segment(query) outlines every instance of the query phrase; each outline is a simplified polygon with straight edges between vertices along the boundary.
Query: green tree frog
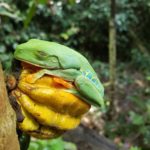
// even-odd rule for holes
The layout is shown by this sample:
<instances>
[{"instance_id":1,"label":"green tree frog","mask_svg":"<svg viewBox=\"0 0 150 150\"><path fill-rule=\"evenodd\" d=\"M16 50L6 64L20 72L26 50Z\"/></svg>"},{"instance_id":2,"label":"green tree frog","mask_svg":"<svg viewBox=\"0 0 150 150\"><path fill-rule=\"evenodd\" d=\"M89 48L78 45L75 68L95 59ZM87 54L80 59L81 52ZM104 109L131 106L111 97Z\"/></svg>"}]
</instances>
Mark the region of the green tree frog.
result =
<instances>
[{"instance_id":1,"label":"green tree frog","mask_svg":"<svg viewBox=\"0 0 150 150\"><path fill-rule=\"evenodd\" d=\"M45 74L46 74L63 78L64 80L73 82L76 88L77 89L67 89L67 91L76 95L80 97L87 102L96 106L100 106L103 108L105 107L103 97L104 93L104 89L97 76L94 70L86 58L76 51L63 45L53 42L45 41L36 39L32 39L27 42L19 45L16 48L14 55L15 59L31 64L37 66L41 67L42 69L36 73L36 77L34 78L33 83Z\"/></svg>"}]
</instances>

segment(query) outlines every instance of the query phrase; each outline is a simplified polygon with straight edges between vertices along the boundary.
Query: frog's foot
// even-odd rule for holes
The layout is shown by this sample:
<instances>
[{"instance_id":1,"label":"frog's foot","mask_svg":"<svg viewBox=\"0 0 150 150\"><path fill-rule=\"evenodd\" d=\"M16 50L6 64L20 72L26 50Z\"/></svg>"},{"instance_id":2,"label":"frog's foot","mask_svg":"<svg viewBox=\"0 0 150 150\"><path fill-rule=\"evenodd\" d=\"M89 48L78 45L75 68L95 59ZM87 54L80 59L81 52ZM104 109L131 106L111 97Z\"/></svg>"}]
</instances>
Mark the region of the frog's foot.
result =
<instances>
[{"instance_id":1,"label":"frog's foot","mask_svg":"<svg viewBox=\"0 0 150 150\"><path fill-rule=\"evenodd\" d=\"M72 83L70 82L68 82L59 77L53 77L53 80L57 83L63 86L68 89L70 89L74 87Z\"/></svg>"},{"instance_id":2,"label":"frog's foot","mask_svg":"<svg viewBox=\"0 0 150 150\"><path fill-rule=\"evenodd\" d=\"M17 82L15 76L11 75L7 75L6 78L6 84L8 91L12 91L11 90L15 89L15 88L17 84Z\"/></svg>"},{"instance_id":3,"label":"frog's foot","mask_svg":"<svg viewBox=\"0 0 150 150\"><path fill-rule=\"evenodd\" d=\"M75 85L82 96L85 97L86 101L91 104L98 106L102 106L101 107L103 110L105 106L104 101L102 97L102 95L99 91L91 81L85 77L81 75L77 77L75 81Z\"/></svg>"},{"instance_id":4,"label":"frog's foot","mask_svg":"<svg viewBox=\"0 0 150 150\"><path fill-rule=\"evenodd\" d=\"M35 73L30 74L25 77L25 81L29 83L35 83L36 81L37 80L43 76L45 74L47 74L47 70L43 69Z\"/></svg>"}]
</instances>

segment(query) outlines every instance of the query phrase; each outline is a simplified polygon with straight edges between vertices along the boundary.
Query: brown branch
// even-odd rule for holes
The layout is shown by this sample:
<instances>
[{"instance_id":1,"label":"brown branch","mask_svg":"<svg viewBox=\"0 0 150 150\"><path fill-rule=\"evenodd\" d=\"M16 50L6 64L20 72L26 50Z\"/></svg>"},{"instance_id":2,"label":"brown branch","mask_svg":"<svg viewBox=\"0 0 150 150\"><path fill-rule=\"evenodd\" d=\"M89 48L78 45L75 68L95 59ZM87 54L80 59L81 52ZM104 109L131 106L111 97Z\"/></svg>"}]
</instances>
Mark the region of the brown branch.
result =
<instances>
[{"instance_id":1,"label":"brown branch","mask_svg":"<svg viewBox=\"0 0 150 150\"><path fill-rule=\"evenodd\" d=\"M0 150L18 150L20 149L19 146L18 138L16 132L16 117L15 113L12 108L9 102L9 101L8 97L5 83L4 76L1 64L0 62Z\"/></svg>"},{"instance_id":2,"label":"brown branch","mask_svg":"<svg viewBox=\"0 0 150 150\"><path fill-rule=\"evenodd\" d=\"M75 143L77 145L77 149L80 150L118 150L118 147L111 141L107 139L101 135L97 133L93 130L86 127L82 125L79 126L79 127L71 131L70 131L63 135L63 138L67 141Z\"/></svg>"},{"instance_id":3,"label":"brown branch","mask_svg":"<svg viewBox=\"0 0 150 150\"><path fill-rule=\"evenodd\" d=\"M129 29L129 34L133 40L134 43L137 48L145 55L149 56L148 50L146 48L141 40L136 33L137 32L133 29Z\"/></svg>"}]
</instances>

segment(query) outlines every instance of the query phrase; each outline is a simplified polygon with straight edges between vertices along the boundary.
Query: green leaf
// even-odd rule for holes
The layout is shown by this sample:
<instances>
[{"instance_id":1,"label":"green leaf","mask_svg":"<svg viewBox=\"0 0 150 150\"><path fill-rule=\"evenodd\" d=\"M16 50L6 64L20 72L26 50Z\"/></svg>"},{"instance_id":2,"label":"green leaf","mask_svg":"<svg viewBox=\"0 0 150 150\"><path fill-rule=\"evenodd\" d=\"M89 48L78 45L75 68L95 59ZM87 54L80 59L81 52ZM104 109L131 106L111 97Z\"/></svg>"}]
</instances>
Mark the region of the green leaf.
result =
<instances>
[{"instance_id":1,"label":"green leaf","mask_svg":"<svg viewBox=\"0 0 150 150\"><path fill-rule=\"evenodd\" d=\"M76 0L68 0L68 2L70 5L74 5L76 2Z\"/></svg>"},{"instance_id":2,"label":"green leaf","mask_svg":"<svg viewBox=\"0 0 150 150\"><path fill-rule=\"evenodd\" d=\"M60 138L56 138L58 139L54 139L50 141L51 149L52 150L64 150L64 143L62 139Z\"/></svg>"},{"instance_id":3,"label":"green leaf","mask_svg":"<svg viewBox=\"0 0 150 150\"><path fill-rule=\"evenodd\" d=\"M65 33L61 33L60 36L61 37L65 40L68 40L69 38L69 36Z\"/></svg>"},{"instance_id":4,"label":"green leaf","mask_svg":"<svg viewBox=\"0 0 150 150\"><path fill-rule=\"evenodd\" d=\"M28 150L65 150L64 147L64 141L60 138L56 138L58 139L46 140L38 140L32 141L31 140L30 145ZM70 149L73 150L77 150L75 149Z\"/></svg>"},{"instance_id":5,"label":"green leaf","mask_svg":"<svg viewBox=\"0 0 150 150\"><path fill-rule=\"evenodd\" d=\"M28 26L32 19L34 15L36 10L36 6L37 4L35 0L34 0L30 2L28 12L27 10L27 15L24 21L24 28L26 28Z\"/></svg>"},{"instance_id":6,"label":"green leaf","mask_svg":"<svg viewBox=\"0 0 150 150\"><path fill-rule=\"evenodd\" d=\"M131 119L133 124L136 125L142 125L144 123L144 119L141 115L134 113L136 112L130 111L130 117Z\"/></svg>"},{"instance_id":7,"label":"green leaf","mask_svg":"<svg viewBox=\"0 0 150 150\"><path fill-rule=\"evenodd\" d=\"M150 80L150 76L147 76L146 78L149 82Z\"/></svg>"},{"instance_id":8,"label":"green leaf","mask_svg":"<svg viewBox=\"0 0 150 150\"><path fill-rule=\"evenodd\" d=\"M0 53L4 53L6 50L5 46L4 45L0 45Z\"/></svg>"},{"instance_id":9,"label":"green leaf","mask_svg":"<svg viewBox=\"0 0 150 150\"><path fill-rule=\"evenodd\" d=\"M30 142L30 148L29 146L28 150L38 150L39 146L38 143L32 142Z\"/></svg>"},{"instance_id":10,"label":"green leaf","mask_svg":"<svg viewBox=\"0 0 150 150\"><path fill-rule=\"evenodd\" d=\"M64 142L64 146L65 150L77 150L77 148L75 144L70 142Z\"/></svg>"},{"instance_id":11,"label":"green leaf","mask_svg":"<svg viewBox=\"0 0 150 150\"><path fill-rule=\"evenodd\" d=\"M136 146L133 146L129 149L132 150L143 150L141 148Z\"/></svg>"},{"instance_id":12,"label":"green leaf","mask_svg":"<svg viewBox=\"0 0 150 150\"><path fill-rule=\"evenodd\" d=\"M38 3L41 4L45 4L49 1L47 0L38 0Z\"/></svg>"},{"instance_id":13,"label":"green leaf","mask_svg":"<svg viewBox=\"0 0 150 150\"><path fill-rule=\"evenodd\" d=\"M18 20L21 19L14 13L9 11L2 7L0 7L0 15L9 17L10 18Z\"/></svg>"}]
</instances>

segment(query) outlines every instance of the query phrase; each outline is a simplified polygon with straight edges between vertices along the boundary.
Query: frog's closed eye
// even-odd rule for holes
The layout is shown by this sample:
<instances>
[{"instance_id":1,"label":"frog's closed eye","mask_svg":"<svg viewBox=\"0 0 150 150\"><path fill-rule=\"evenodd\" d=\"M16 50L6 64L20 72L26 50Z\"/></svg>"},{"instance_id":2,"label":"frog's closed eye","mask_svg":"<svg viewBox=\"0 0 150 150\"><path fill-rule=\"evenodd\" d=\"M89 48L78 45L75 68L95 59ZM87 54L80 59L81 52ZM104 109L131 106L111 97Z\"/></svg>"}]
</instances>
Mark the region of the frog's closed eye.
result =
<instances>
[{"instance_id":1,"label":"frog's closed eye","mask_svg":"<svg viewBox=\"0 0 150 150\"><path fill-rule=\"evenodd\" d=\"M36 58L37 57L41 59L45 59L48 58L49 55L47 55L49 54L43 51L39 50L37 51L35 51Z\"/></svg>"}]
</instances>

